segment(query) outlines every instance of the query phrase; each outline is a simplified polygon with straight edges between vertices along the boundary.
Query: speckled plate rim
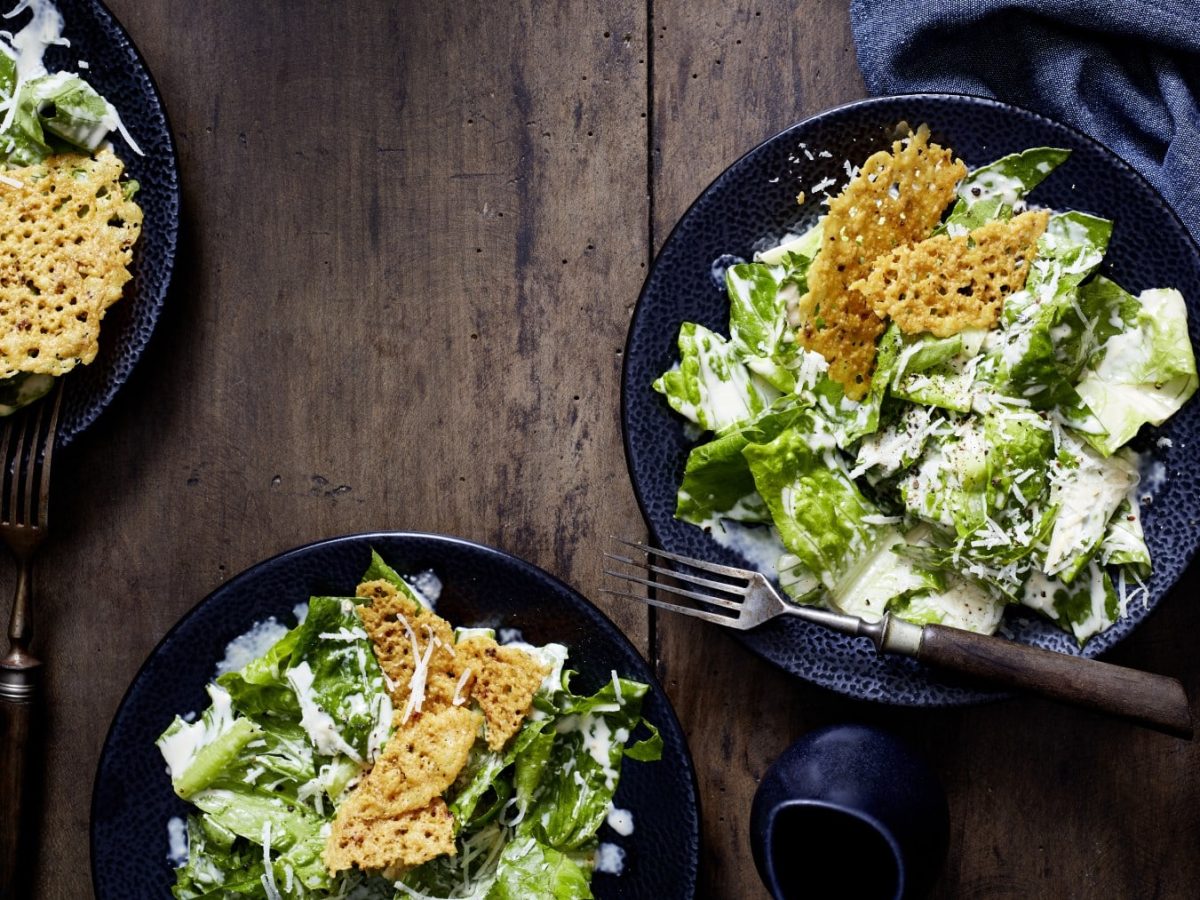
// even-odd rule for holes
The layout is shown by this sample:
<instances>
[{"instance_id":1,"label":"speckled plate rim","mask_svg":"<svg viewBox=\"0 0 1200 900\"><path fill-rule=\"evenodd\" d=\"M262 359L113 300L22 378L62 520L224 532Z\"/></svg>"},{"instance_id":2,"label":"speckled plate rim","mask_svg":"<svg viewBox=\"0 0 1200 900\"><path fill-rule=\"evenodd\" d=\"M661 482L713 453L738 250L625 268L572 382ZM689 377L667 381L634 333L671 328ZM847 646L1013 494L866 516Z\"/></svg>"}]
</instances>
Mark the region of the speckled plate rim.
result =
<instances>
[{"instance_id":1,"label":"speckled plate rim","mask_svg":"<svg viewBox=\"0 0 1200 900\"><path fill-rule=\"evenodd\" d=\"M941 92L920 92L874 96L840 104L813 114L764 139L733 161L696 196L666 235L648 270L630 318L624 349L620 389L620 416L626 465L638 508L656 546L673 549L664 545L661 530L647 508L642 482L635 468L633 442L629 425L632 355L629 348L647 305L647 296L663 254L680 233L688 219L713 191L736 179L740 169L767 146L788 139L800 131L849 111L909 102L964 101L1029 118L1069 133L1079 142L1089 144L1152 194L1173 220L1194 256L1200 260L1200 246L1174 208L1145 176L1104 143L1077 128L1016 104L976 94ZM1014 698L1015 693L968 686L946 686L930 681L931 695L918 697L895 696L872 697L848 691L831 678L795 671L771 655L755 641L754 633L729 629L733 636L752 652L795 677L851 698L902 707L923 708L949 708L989 703ZM1148 606L1129 613L1122 630L1114 627L1092 638L1079 654L1093 659L1118 645L1158 608L1159 604L1195 564L1200 541L1198 532L1184 552L1185 562L1177 577L1148 602ZM821 626L790 619L788 625L816 631ZM837 643L841 645L857 639L838 634ZM1196 302L1189 302L1189 323ZM1188 402L1200 402L1200 393Z\"/></svg>"},{"instance_id":2,"label":"speckled plate rim","mask_svg":"<svg viewBox=\"0 0 1200 900\"><path fill-rule=\"evenodd\" d=\"M661 702L668 721L656 723L665 741L675 738L686 769L686 780L692 808L692 827L680 849L688 855L689 882L681 886L681 897L694 897L697 889L702 819L700 795L694 761L681 724L670 700L650 665L618 626L592 602L560 578L529 562L504 550L459 537L430 532L396 531L372 531L351 533L316 540L285 550L251 565L223 583L194 605L164 634L137 669L114 712L97 760L89 805L89 861L93 894L99 896L102 889L97 877L94 861L97 852L95 823L100 780L110 749L110 742L125 713L132 696L149 666L167 644L212 602L228 591L236 590L241 583L252 581L263 568L288 565L291 560L315 549L341 544L351 545L374 540L425 541L468 550L494 559L498 565L511 567L526 577L549 584L574 600L577 612L588 619L633 657L640 660L641 670L635 676L646 683Z\"/></svg>"},{"instance_id":3,"label":"speckled plate rim","mask_svg":"<svg viewBox=\"0 0 1200 900\"><path fill-rule=\"evenodd\" d=\"M160 88L144 56L121 22L102 0L82 0L115 33L118 42L144 76L149 88L148 98L152 107L152 114L161 118L167 149L167 165L175 174L174 184L165 187L159 202L165 203L164 213L170 224L168 231L159 231L157 238L162 241L163 269L162 284L152 291L143 291L140 284L136 298L125 294L121 302L135 302L146 311L147 334L143 337L134 336L121 347L121 355L128 359L129 371L123 378L117 379L92 397L85 412L68 428L59 430L58 443L61 447L69 446L107 410L140 361L155 331L175 274L182 201L178 149L174 131ZM64 12L66 31L70 32L71 22Z\"/></svg>"}]
</instances>

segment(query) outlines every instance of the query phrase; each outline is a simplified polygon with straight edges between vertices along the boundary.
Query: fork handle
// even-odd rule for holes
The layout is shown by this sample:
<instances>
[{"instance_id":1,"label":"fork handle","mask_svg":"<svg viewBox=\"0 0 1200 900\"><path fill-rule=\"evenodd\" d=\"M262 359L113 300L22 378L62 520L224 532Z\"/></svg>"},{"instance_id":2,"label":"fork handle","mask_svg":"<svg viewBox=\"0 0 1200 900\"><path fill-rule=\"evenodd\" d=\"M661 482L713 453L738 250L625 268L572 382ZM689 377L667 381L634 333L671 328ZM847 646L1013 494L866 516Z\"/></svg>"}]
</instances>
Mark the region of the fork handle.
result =
<instances>
[{"instance_id":1,"label":"fork handle","mask_svg":"<svg viewBox=\"0 0 1200 900\"><path fill-rule=\"evenodd\" d=\"M1176 679L939 625L925 625L916 657L921 661L971 675L1003 686L1024 689L1052 699L1124 718L1169 734L1190 739L1193 734L1192 718L1187 696L1181 683Z\"/></svg>"},{"instance_id":2,"label":"fork handle","mask_svg":"<svg viewBox=\"0 0 1200 900\"><path fill-rule=\"evenodd\" d=\"M31 661L20 667L0 665L0 898L32 896L33 863L29 855L34 846L35 812L36 801L34 786L38 781L35 770L38 758L41 663Z\"/></svg>"}]
</instances>

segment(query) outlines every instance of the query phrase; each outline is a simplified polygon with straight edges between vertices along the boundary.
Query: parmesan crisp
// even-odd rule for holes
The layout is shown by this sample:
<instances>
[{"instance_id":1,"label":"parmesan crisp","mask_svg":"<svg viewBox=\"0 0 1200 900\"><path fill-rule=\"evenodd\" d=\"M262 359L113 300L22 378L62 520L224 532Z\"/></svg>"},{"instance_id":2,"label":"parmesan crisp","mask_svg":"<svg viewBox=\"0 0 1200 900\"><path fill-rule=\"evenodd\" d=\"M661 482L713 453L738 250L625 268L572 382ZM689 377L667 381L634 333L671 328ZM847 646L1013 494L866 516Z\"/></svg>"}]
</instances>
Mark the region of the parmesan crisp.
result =
<instances>
[{"instance_id":1,"label":"parmesan crisp","mask_svg":"<svg viewBox=\"0 0 1200 900\"><path fill-rule=\"evenodd\" d=\"M842 384L847 396L859 400L868 390L875 357L875 343L885 327L883 321L859 291L851 286L868 276L876 257L928 237L954 196L955 187L967 172L962 160L953 159L951 151L929 142L929 129L923 125L913 135L894 143L891 150L874 153L839 195L832 200L824 224L822 246L808 271L808 292L800 298L796 311L800 322L796 338L803 347L820 353L829 363L829 376Z\"/></svg>"},{"instance_id":2,"label":"parmesan crisp","mask_svg":"<svg viewBox=\"0 0 1200 900\"><path fill-rule=\"evenodd\" d=\"M109 151L102 151L94 158L73 154L53 156L38 165L4 170L0 185L0 379L24 372L61 376L79 364L89 364L97 355L100 325L107 309L120 298L130 275L128 268L142 222L142 210L124 195L122 162Z\"/></svg>"},{"instance_id":3,"label":"parmesan crisp","mask_svg":"<svg viewBox=\"0 0 1200 900\"><path fill-rule=\"evenodd\" d=\"M1006 221L992 221L969 233L952 237L942 234L908 247L901 247L878 259L870 275L851 286L867 297L876 315L890 316L905 333L929 332L937 337L947 337L969 328L993 328L998 322L1005 298L1023 288L1040 238L1048 223L1049 211L1029 211Z\"/></svg>"},{"instance_id":4,"label":"parmesan crisp","mask_svg":"<svg viewBox=\"0 0 1200 900\"><path fill-rule=\"evenodd\" d=\"M331 874L354 867L369 871L401 872L434 858L455 853L454 820L441 796L465 768L471 749L483 729L490 749L500 752L528 717L534 696L549 668L521 649L501 646L488 636L476 635L455 644L453 626L383 580L361 583L357 595L369 602L357 608L388 682L394 708L393 733L373 767L338 808L322 857Z\"/></svg>"}]
</instances>

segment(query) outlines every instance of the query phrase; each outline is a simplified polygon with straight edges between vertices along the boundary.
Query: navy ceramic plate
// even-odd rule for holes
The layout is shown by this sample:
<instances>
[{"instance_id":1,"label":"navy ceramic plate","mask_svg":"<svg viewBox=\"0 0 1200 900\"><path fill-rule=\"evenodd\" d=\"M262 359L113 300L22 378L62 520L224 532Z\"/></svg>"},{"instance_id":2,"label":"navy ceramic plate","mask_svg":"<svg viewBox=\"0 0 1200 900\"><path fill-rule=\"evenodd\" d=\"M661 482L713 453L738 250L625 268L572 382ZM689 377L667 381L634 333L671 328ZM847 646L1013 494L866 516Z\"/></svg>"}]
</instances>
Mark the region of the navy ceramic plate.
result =
<instances>
[{"instance_id":1,"label":"navy ceramic plate","mask_svg":"<svg viewBox=\"0 0 1200 900\"><path fill-rule=\"evenodd\" d=\"M77 367L67 379L59 428L59 446L67 445L98 418L127 379L144 350L164 301L174 265L179 218L180 190L175 147L161 98L143 59L125 31L108 10L98 0L56 0L64 19L64 34L71 47L51 47L45 56L48 70L76 70L117 108L126 127L145 155L138 156L119 136L112 136L115 152L125 162L127 174L142 185L136 199L144 214L142 232L134 250L131 281L126 285L123 298L107 311L102 325L99 352L92 364ZM12 30L23 26L25 17L20 16L3 26ZM88 62L86 71L78 68L79 59Z\"/></svg>"},{"instance_id":2,"label":"navy ceramic plate","mask_svg":"<svg viewBox=\"0 0 1200 900\"><path fill-rule=\"evenodd\" d=\"M1150 184L1110 151L1082 133L1030 112L986 98L933 94L877 98L847 105L815 116L766 141L733 164L690 207L663 246L649 274L632 319L626 349L622 391L624 442L634 489L654 540L665 549L734 565L748 562L717 544L701 529L673 518L677 490L693 440L686 436L682 420L649 385L679 359L675 341L681 321L691 320L728 335L728 300L719 277L725 254L750 260L755 250L777 243L784 234L815 221L820 209L813 186L828 178L845 183L844 160L860 165L872 152L889 147L897 123L929 123L935 141L949 146L972 168L1021 149L1045 145L1072 149L1072 156L1030 195L1038 205L1081 210L1116 220L1112 240L1101 271L1135 293L1151 287L1176 287L1187 299L1194 346L1200 322L1200 253L1180 221ZM867 641L838 635L792 618L736 635L754 651L797 676L851 696L904 705L958 705L995 697L903 658L877 656ZM1089 642L1083 652L1092 657L1112 647L1142 621L1183 574L1200 541L1200 484L1194 475L1200 459L1200 401L1193 399L1161 429L1144 431L1132 446L1161 462L1167 478L1154 491L1152 505L1143 507L1145 532L1155 565L1147 602L1133 601L1127 618ZM1080 652L1073 639L1048 622L1010 610L1005 626L1015 639L1069 653ZM795 204L801 189L811 198L803 209Z\"/></svg>"},{"instance_id":3,"label":"navy ceramic plate","mask_svg":"<svg viewBox=\"0 0 1200 900\"><path fill-rule=\"evenodd\" d=\"M619 876L596 874L593 885L597 898L690 898L694 895L699 846L699 822L694 771L681 728L659 684L642 658L614 624L578 593L538 568L499 551L457 539L434 535L385 533L343 537L308 545L260 563L223 585L186 615L166 636L140 670L117 711L101 755L92 801L91 844L94 892L98 900L139 900L166 897L174 880L168 854L167 821L186 814L187 805L175 797L154 741L178 713L206 708L205 688L229 641L268 617L294 625L293 608L313 594L352 595L374 549L402 573L434 569L444 584L437 611L456 625L518 628L531 643L560 642L568 646L578 688L591 691L608 681L612 670L652 685L643 709L647 719L659 727L664 740L664 758L658 763L625 762L616 798L617 806L633 811L636 831L626 839L602 828L601 839L615 842L626 850L626 870Z\"/></svg>"}]
</instances>

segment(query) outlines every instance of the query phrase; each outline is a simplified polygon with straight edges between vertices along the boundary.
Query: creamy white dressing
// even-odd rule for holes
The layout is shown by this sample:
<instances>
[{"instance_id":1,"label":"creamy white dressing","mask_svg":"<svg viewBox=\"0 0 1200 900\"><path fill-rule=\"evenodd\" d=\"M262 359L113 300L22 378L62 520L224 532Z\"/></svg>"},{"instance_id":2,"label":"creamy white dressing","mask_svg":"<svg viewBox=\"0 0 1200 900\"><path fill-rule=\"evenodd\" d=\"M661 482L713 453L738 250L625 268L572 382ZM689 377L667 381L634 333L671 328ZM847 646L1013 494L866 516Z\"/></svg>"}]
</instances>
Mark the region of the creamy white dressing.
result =
<instances>
[{"instance_id":1,"label":"creamy white dressing","mask_svg":"<svg viewBox=\"0 0 1200 900\"><path fill-rule=\"evenodd\" d=\"M607 824L619 835L626 838L634 833L634 820L633 813L629 810L612 807L607 814L606 819Z\"/></svg>"},{"instance_id":2,"label":"creamy white dressing","mask_svg":"<svg viewBox=\"0 0 1200 900\"><path fill-rule=\"evenodd\" d=\"M1089 595L1090 605L1088 614L1083 621L1078 623L1072 622L1070 627L1079 641L1084 641L1108 627L1112 622L1106 608L1107 594L1105 590L1103 574L1095 560L1088 562L1087 570L1090 577L1090 588Z\"/></svg>"},{"instance_id":3,"label":"creamy white dressing","mask_svg":"<svg viewBox=\"0 0 1200 900\"><path fill-rule=\"evenodd\" d=\"M611 843L604 842L598 846L595 856L595 871L602 874L621 875L624 869L625 851L620 847Z\"/></svg>"},{"instance_id":4,"label":"creamy white dressing","mask_svg":"<svg viewBox=\"0 0 1200 900\"><path fill-rule=\"evenodd\" d=\"M1163 462L1146 454L1142 454L1136 458L1136 464L1140 477L1138 496L1142 502L1152 502L1155 494L1167 480L1167 469Z\"/></svg>"},{"instance_id":5,"label":"creamy white dressing","mask_svg":"<svg viewBox=\"0 0 1200 900\"><path fill-rule=\"evenodd\" d=\"M701 527L707 529L717 544L733 551L743 558L749 567L765 573L775 572L779 561L786 551L778 532L774 526L751 525L718 517L701 523Z\"/></svg>"},{"instance_id":6,"label":"creamy white dressing","mask_svg":"<svg viewBox=\"0 0 1200 900\"><path fill-rule=\"evenodd\" d=\"M179 817L171 817L167 822L168 842L168 860L173 867L178 867L188 863L188 853L187 830L185 821Z\"/></svg>"},{"instance_id":7,"label":"creamy white dressing","mask_svg":"<svg viewBox=\"0 0 1200 900\"><path fill-rule=\"evenodd\" d=\"M368 636L364 630L358 627L350 628L343 626L336 632L322 632L318 634L319 639L341 642L352 643L361 640L367 640Z\"/></svg>"},{"instance_id":8,"label":"creamy white dressing","mask_svg":"<svg viewBox=\"0 0 1200 900\"><path fill-rule=\"evenodd\" d=\"M337 728L330 714L321 708L317 702L313 690L314 676L307 661L288 668L286 677L300 705L302 714L301 726L308 735L311 742L321 755L332 756L340 753L359 763L363 762L361 755L350 745L346 742Z\"/></svg>"},{"instance_id":9,"label":"creamy white dressing","mask_svg":"<svg viewBox=\"0 0 1200 900\"><path fill-rule=\"evenodd\" d=\"M1005 175L998 171L981 171L972 174L970 178L963 181L957 189L958 196L969 204L976 203L996 198L1005 205L1012 207L1021 199L1025 191L1023 182L1017 178Z\"/></svg>"},{"instance_id":10,"label":"creamy white dressing","mask_svg":"<svg viewBox=\"0 0 1200 900\"><path fill-rule=\"evenodd\" d=\"M578 732L582 737L582 749L599 765L609 791L615 788L619 775L619 771L612 761L612 750L614 746L623 747L629 737L629 729L622 727L612 730L603 713L620 711L619 704L598 704L592 712L564 717L555 724L556 733L563 734Z\"/></svg>"},{"instance_id":11,"label":"creamy white dressing","mask_svg":"<svg viewBox=\"0 0 1200 900\"><path fill-rule=\"evenodd\" d=\"M1138 481L1137 471L1131 464L1119 457L1104 458L1072 438L1064 438L1064 443L1078 459L1078 465L1073 469L1051 467L1051 502L1059 507L1046 554L1045 570L1048 575L1054 575L1066 569L1080 552L1087 552L1101 541L1109 521L1126 494Z\"/></svg>"},{"instance_id":12,"label":"creamy white dressing","mask_svg":"<svg viewBox=\"0 0 1200 900\"><path fill-rule=\"evenodd\" d=\"M443 589L443 583L433 570L426 570L419 573L406 582L424 602L426 606L432 609L435 608Z\"/></svg>"},{"instance_id":13,"label":"creamy white dressing","mask_svg":"<svg viewBox=\"0 0 1200 900\"><path fill-rule=\"evenodd\" d=\"M281 625L273 616L255 624L249 630L235 638L227 644L223 658L217 663L216 670L218 676L228 672L239 671L251 662L267 653L289 630L286 626Z\"/></svg>"},{"instance_id":14,"label":"creamy white dressing","mask_svg":"<svg viewBox=\"0 0 1200 900\"><path fill-rule=\"evenodd\" d=\"M177 730L160 738L158 745L170 774L175 781L184 774L194 761L199 751L227 733L233 726L235 718L229 693L217 684L209 684L206 689L211 701L210 709L194 723L182 722Z\"/></svg>"}]
</instances>

